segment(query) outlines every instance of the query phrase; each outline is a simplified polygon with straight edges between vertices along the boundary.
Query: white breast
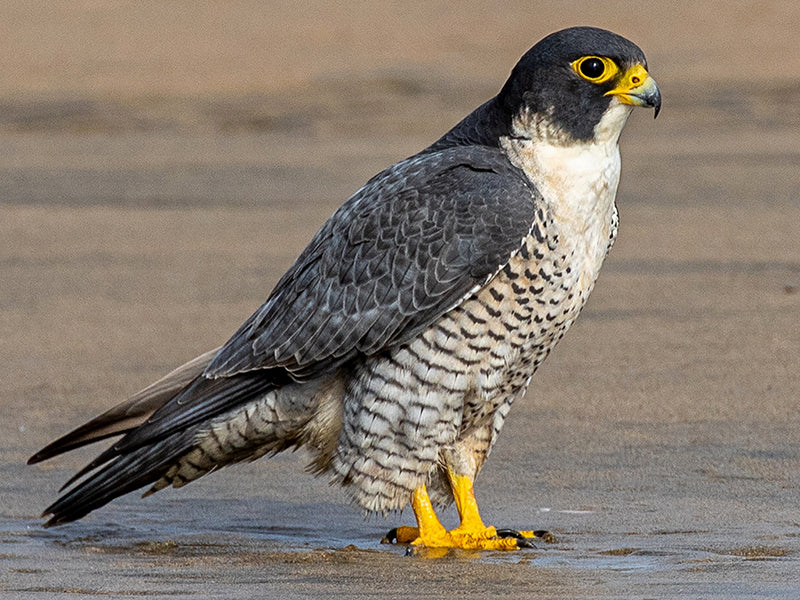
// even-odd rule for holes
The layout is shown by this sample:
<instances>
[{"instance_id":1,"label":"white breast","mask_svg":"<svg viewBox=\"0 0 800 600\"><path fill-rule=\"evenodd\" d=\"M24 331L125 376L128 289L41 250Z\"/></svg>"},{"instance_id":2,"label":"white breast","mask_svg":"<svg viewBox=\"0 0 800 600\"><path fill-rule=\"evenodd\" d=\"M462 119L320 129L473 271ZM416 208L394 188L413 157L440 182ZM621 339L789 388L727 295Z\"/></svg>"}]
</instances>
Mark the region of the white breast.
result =
<instances>
[{"instance_id":1,"label":"white breast","mask_svg":"<svg viewBox=\"0 0 800 600\"><path fill-rule=\"evenodd\" d=\"M580 281L582 289L591 288L616 233L617 217L615 199L620 174L619 135L631 109L623 105L612 105L595 129L595 140L587 142L566 141L559 135L541 135L541 123L535 124L535 131L518 131L521 135L502 140L504 148L515 165L522 169L543 196L559 235L559 245L573 255L573 264L581 274ZM525 122L514 123L520 129L524 128Z\"/></svg>"}]
</instances>

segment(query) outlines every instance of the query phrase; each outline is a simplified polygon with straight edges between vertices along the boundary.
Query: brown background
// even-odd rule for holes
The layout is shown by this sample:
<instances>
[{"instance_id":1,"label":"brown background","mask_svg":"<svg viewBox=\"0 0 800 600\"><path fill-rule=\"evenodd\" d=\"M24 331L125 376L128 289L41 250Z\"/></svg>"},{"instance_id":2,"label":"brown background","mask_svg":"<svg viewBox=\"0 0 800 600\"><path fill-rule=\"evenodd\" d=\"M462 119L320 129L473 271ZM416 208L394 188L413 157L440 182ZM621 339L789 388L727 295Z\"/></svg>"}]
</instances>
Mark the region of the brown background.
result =
<instances>
[{"instance_id":1,"label":"brown background","mask_svg":"<svg viewBox=\"0 0 800 600\"><path fill-rule=\"evenodd\" d=\"M0 3L0 405L0 597L19 598L59 595L249 597L486 597L499 594L540 598L796 598L800 592L800 375L800 56L796 41L800 10L793 2L214 2L112 2L88 1ZM141 501L133 494L71 526L43 531L36 517L68 476L94 454L83 451L34 468L22 464L36 449L191 357L223 342L265 298L275 281L330 213L374 172L423 147L499 88L519 55L552 30L575 24L596 24L626 35L643 46L665 99L660 118L639 110L622 136L621 234L583 316L535 378L527 398L517 404L477 487L487 520L500 525L552 529L562 542L527 554L404 558L401 550L376 543L387 527L412 520L410 513L362 521L340 491L302 472L303 456L294 455L229 469L197 483Z\"/></svg>"}]
</instances>

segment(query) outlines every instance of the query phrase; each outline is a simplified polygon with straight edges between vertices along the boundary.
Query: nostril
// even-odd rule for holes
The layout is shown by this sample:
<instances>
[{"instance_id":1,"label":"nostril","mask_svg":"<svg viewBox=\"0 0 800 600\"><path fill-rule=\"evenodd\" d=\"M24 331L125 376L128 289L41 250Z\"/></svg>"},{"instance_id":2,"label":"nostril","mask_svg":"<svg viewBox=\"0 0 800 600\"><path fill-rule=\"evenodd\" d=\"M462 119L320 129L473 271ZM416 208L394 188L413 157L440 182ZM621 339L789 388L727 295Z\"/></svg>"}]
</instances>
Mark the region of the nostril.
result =
<instances>
[{"instance_id":1,"label":"nostril","mask_svg":"<svg viewBox=\"0 0 800 600\"><path fill-rule=\"evenodd\" d=\"M639 84L641 80L640 77L636 76L634 76L631 78L631 82L634 84Z\"/></svg>"}]
</instances>

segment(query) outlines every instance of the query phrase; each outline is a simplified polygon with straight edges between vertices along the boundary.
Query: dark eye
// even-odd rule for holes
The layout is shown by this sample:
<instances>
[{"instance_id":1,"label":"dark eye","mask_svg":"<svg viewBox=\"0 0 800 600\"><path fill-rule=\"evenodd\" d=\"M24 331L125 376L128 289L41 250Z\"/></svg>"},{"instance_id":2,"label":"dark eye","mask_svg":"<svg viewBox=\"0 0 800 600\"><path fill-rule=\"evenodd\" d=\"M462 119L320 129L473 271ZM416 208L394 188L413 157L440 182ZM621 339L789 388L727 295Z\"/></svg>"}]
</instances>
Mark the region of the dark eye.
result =
<instances>
[{"instance_id":1,"label":"dark eye","mask_svg":"<svg viewBox=\"0 0 800 600\"><path fill-rule=\"evenodd\" d=\"M588 79L595 79L599 78L604 74L605 66L603 62L598 58L587 58L580 63L579 68L581 74Z\"/></svg>"}]
</instances>

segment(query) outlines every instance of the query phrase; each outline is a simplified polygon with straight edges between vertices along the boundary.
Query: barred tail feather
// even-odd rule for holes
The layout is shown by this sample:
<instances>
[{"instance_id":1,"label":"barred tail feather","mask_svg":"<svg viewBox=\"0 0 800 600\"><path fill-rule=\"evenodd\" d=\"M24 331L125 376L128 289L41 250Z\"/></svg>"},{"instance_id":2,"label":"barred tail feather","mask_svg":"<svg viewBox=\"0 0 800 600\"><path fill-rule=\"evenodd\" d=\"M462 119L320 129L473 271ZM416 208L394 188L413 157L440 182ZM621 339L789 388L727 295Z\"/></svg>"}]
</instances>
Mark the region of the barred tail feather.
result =
<instances>
[{"instance_id":1,"label":"barred tail feather","mask_svg":"<svg viewBox=\"0 0 800 600\"><path fill-rule=\"evenodd\" d=\"M120 456L109 462L100 470L78 484L58 499L43 512L42 517L52 517L45 523L46 527L67 523L78 519L118 497L157 481L174 462L192 446L195 434L195 430L188 430L182 433L174 435L152 445L141 447L129 454Z\"/></svg>"},{"instance_id":2,"label":"barred tail feather","mask_svg":"<svg viewBox=\"0 0 800 600\"><path fill-rule=\"evenodd\" d=\"M121 495L154 483L153 491L164 487L162 479L175 485L189 481L180 470L171 473L197 444L200 432L208 429L218 416L236 410L279 386L280 373L253 372L233 377L213 380L203 377L202 372L217 350L194 359L129 399L55 441L32 456L27 463L34 464L79 447L113 436L124 435L121 439L101 453L68 481L59 491L68 490L43 512L43 517L52 516L45 526L52 526L76 520ZM205 470L198 469L192 480L219 466L237 460L238 456L228 456L223 450Z\"/></svg>"}]
</instances>

